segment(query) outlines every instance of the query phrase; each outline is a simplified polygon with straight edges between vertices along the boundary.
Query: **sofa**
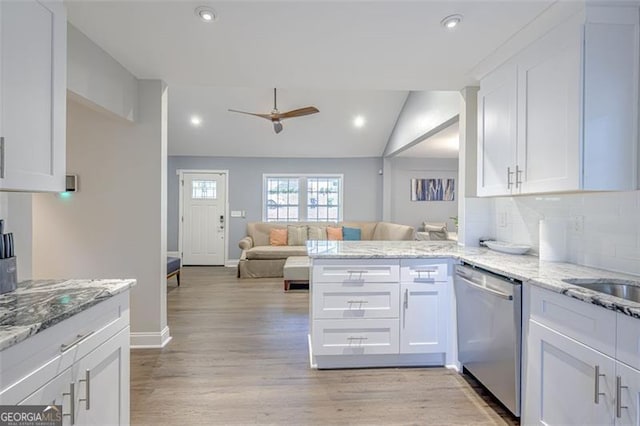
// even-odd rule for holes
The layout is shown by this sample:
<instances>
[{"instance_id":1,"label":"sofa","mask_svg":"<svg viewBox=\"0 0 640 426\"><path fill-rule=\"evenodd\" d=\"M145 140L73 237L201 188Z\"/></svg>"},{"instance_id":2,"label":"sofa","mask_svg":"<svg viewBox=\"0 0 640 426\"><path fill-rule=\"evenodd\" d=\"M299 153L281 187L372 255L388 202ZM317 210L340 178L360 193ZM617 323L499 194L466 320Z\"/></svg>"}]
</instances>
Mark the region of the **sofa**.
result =
<instances>
[{"instance_id":1,"label":"sofa","mask_svg":"<svg viewBox=\"0 0 640 426\"><path fill-rule=\"evenodd\" d=\"M247 224L247 236L240 240L239 245L242 252L238 266L238 278L266 278L283 277L283 268L288 256L307 256L307 250L304 240L301 244L289 245L270 245L270 235L272 229L286 229L290 227L314 227L315 229L329 226L356 229L360 229L360 240L414 240L415 229L410 226L385 222L359 222L349 221L336 223L303 222L251 222Z\"/></svg>"}]
</instances>

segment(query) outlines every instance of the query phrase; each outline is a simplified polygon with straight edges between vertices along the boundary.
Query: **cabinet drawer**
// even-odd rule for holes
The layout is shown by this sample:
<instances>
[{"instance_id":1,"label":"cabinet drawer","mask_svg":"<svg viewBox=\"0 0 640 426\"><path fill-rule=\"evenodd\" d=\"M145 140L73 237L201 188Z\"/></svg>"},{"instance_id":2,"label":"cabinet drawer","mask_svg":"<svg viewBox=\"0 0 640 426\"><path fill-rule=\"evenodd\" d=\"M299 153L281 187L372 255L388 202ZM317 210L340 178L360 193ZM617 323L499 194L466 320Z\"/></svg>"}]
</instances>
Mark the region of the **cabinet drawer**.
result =
<instances>
[{"instance_id":1,"label":"cabinet drawer","mask_svg":"<svg viewBox=\"0 0 640 426\"><path fill-rule=\"evenodd\" d=\"M407 259L401 261L400 268L400 279L404 282L443 282L449 280L449 272L448 261L441 259Z\"/></svg>"},{"instance_id":2,"label":"cabinet drawer","mask_svg":"<svg viewBox=\"0 0 640 426\"><path fill-rule=\"evenodd\" d=\"M399 350L399 321L395 319L364 319L360 320L317 320L313 322L313 338L312 342L314 355L356 355L379 354L397 354Z\"/></svg>"},{"instance_id":3,"label":"cabinet drawer","mask_svg":"<svg viewBox=\"0 0 640 426\"><path fill-rule=\"evenodd\" d=\"M623 362L636 369L640 369L640 319L623 314L617 312L617 338L616 357L619 361Z\"/></svg>"},{"instance_id":4,"label":"cabinet drawer","mask_svg":"<svg viewBox=\"0 0 640 426\"><path fill-rule=\"evenodd\" d=\"M15 404L33 391L92 351L105 341L129 325L129 292L123 292L59 323L5 350L0 353L2 373L0 380L0 404Z\"/></svg>"},{"instance_id":5,"label":"cabinet drawer","mask_svg":"<svg viewBox=\"0 0 640 426\"><path fill-rule=\"evenodd\" d=\"M610 356L614 356L615 350L616 328L616 312L583 302L564 295L529 285L530 291L530 316L538 322L599 351Z\"/></svg>"},{"instance_id":6,"label":"cabinet drawer","mask_svg":"<svg viewBox=\"0 0 640 426\"><path fill-rule=\"evenodd\" d=\"M349 260L338 259L334 260L318 260L313 262L313 273L312 278L315 283L325 282L329 283L368 282L398 282L399 278L399 262L393 262L383 259L378 260L358 259Z\"/></svg>"},{"instance_id":7,"label":"cabinet drawer","mask_svg":"<svg viewBox=\"0 0 640 426\"><path fill-rule=\"evenodd\" d=\"M338 319L343 318L399 318L399 283L350 283L329 283L313 286L313 312L314 318Z\"/></svg>"}]
</instances>

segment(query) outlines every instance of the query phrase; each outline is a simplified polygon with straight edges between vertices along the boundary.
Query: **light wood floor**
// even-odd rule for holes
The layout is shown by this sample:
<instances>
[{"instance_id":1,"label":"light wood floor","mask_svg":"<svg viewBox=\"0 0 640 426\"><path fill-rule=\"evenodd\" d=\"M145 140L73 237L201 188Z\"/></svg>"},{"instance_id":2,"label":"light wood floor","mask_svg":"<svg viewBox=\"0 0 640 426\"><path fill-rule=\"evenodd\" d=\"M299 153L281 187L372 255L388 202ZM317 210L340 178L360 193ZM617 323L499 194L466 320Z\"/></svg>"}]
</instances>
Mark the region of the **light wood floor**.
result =
<instances>
[{"instance_id":1,"label":"light wood floor","mask_svg":"<svg viewBox=\"0 0 640 426\"><path fill-rule=\"evenodd\" d=\"M363 425L415 424L420 425L488 425L517 423L490 399L480 395L482 391L473 380L443 368L371 369L320 371L309 369L307 344L308 322L308 291L283 292L281 279L235 279L235 270L227 268L183 267L180 288L172 278L168 285L168 321L173 339L165 349L133 350L131 358L131 420L133 425L216 425L220 424Z\"/></svg>"}]
</instances>

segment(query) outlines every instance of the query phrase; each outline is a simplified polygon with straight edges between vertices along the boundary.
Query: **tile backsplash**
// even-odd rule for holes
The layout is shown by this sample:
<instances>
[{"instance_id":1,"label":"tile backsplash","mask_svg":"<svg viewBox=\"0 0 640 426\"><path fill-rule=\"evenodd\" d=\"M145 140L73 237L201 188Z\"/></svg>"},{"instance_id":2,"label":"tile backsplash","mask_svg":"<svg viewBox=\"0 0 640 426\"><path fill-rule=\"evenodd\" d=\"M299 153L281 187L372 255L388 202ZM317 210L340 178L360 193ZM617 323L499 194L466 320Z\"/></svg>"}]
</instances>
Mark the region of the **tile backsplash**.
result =
<instances>
[{"instance_id":1,"label":"tile backsplash","mask_svg":"<svg viewBox=\"0 0 640 426\"><path fill-rule=\"evenodd\" d=\"M629 192L608 192L511 197L497 198L493 199L492 214L493 214L492 233L498 240L531 245L536 253L539 249L539 220L545 218L561 219L566 221L568 261L572 263L640 275L640 190Z\"/></svg>"}]
</instances>

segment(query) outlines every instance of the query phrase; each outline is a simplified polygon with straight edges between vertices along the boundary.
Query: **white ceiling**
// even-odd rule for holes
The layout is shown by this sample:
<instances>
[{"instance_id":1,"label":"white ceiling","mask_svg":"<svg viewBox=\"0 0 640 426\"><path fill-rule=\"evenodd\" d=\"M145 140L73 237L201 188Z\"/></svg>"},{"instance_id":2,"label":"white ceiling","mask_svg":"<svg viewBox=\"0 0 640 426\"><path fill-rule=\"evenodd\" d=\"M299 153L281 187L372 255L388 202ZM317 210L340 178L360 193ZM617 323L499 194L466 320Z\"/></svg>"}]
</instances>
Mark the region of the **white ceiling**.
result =
<instances>
[{"instance_id":1,"label":"white ceiling","mask_svg":"<svg viewBox=\"0 0 640 426\"><path fill-rule=\"evenodd\" d=\"M176 89L169 88L169 155L197 155L271 157L358 157L381 156L408 92L399 91L292 90L278 89L278 109L282 112L311 105L316 106L321 112L311 115L282 121L284 128L280 134L275 134L272 123L262 118L229 112L228 108L261 113L269 113L273 107L272 89L251 89L180 87ZM356 128L352 122L357 115L361 115L367 120L363 128ZM200 128L190 124L190 116L195 114L203 118Z\"/></svg>"},{"instance_id":2,"label":"white ceiling","mask_svg":"<svg viewBox=\"0 0 640 426\"><path fill-rule=\"evenodd\" d=\"M401 152L397 157L424 158L458 158L459 152L459 122L456 122L437 133L421 142Z\"/></svg>"},{"instance_id":3,"label":"white ceiling","mask_svg":"<svg viewBox=\"0 0 640 426\"><path fill-rule=\"evenodd\" d=\"M469 76L472 68L549 6L552 0L398 1L218 1L210 2L138 0L130 1L66 0L68 18L73 24L139 78L159 78L169 83L170 154L309 156L339 152L336 156L380 156L393 126L407 90L458 90L467 85L477 83ZM286 121L284 131L275 137L268 121L229 115L227 107L267 113L272 107L271 92L272 87L283 88L279 104L281 111L314 104L321 110L320 114ZM202 4L211 4L220 18L214 23L204 24L195 16L194 8ZM454 32L446 31L440 24L441 18L454 13L464 14L464 22ZM368 125L359 132L340 123L349 122L357 108L367 116ZM192 129L183 123L192 111L201 114L206 123L199 129Z\"/></svg>"}]
</instances>

